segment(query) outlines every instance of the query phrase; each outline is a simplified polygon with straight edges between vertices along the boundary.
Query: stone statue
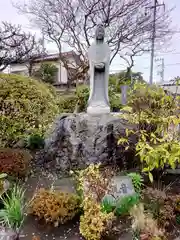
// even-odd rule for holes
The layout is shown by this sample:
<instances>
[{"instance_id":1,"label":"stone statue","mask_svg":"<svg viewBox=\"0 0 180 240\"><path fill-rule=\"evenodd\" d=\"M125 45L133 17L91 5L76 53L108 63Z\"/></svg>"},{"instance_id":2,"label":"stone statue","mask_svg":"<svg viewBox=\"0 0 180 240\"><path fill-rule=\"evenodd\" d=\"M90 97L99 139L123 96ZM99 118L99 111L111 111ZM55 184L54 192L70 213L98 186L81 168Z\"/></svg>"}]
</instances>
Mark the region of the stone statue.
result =
<instances>
[{"instance_id":1,"label":"stone statue","mask_svg":"<svg viewBox=\"0 0 180 240\"><path fill-rule=\"evenodd\" d=\"M109 73L110 53L110 49L107 43L104 42L105 32L104 28L102 25L98 25L96 31L95 37L95 41L90 47L88 53L90 68L90 94L88 102L87 113L91 115L98 115L110 113L109 99L108 94L108 87Z\"/></svg>"}]
</instances>

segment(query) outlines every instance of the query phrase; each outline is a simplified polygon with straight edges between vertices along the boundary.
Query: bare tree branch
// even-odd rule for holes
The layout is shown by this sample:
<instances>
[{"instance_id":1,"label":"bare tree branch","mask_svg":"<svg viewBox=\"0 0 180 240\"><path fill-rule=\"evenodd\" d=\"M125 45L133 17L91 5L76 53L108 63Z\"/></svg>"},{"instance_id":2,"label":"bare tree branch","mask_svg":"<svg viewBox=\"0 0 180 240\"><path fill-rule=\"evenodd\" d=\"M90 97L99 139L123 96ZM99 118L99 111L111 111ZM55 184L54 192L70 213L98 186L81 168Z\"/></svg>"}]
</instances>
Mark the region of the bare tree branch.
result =
<instances>
[{"instance_id":1,"label":"bare tree branch","mask_svg":"<svg viewBox=\"0 0 180 240\"><path fill-rule=\"evenodd\" d=\"M26 33L22 31L21 26L16 26L12 24L6 22L2 22L0 26L0 71L2 71L6 69L8 65L18 62L24 61L25 58L29 58L30 54L32 57L32 53L34 53L35 47L36 45L35 36L31 35L30 33Z\"/></svg>"},{"instance_id":2,"label":"bare tree branch","mask_svg":"<svg viewBox=\"0 0 180 240\"><path fill-rule=\"evenodd\" d=\"M68 0L26 0L26 4L22 5L16 5L17 8L23 13L27 14L32 22L38 27L43 30L45 34L59 46L63 43L68 44L72 49L77 51L82 60L82 65L85 61L85 69L87 69L87 49L91 42L95 32L95 28L97 24L102 23L106 28L107 35L106 38L111 50L111 63L115 57L121 53L122 56L122 51L131 53L131 62L136 54L148 51L150 46L150 42L152 37L153 19L151 10L147 11L152 3L148 0L76 0L72 1ZM170 34L170 21L168 11L165 13L159 10L157 11L156 28L156 40L161 43L165 41Z\"/></svg>"}]
</instances>

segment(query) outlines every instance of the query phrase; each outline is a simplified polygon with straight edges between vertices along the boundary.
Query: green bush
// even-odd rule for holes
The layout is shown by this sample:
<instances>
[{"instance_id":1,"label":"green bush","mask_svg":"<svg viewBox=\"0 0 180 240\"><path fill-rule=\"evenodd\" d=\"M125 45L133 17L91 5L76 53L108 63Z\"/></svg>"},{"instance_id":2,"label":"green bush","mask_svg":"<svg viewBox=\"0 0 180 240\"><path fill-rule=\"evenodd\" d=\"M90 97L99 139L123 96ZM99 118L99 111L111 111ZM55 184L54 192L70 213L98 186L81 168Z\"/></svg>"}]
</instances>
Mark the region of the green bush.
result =
<instances>
[{"instance_id":1,"label":"green bush","mask_svg":"<svg viewBox=\"0 0 180 240\"><path fill-rule=\"evenodd\" d=\"M180 151L179 134L177 130L178 126L180 122L178 114L179 105L178 98L172 97L174 96L167 95L163 89L155 85L149 86L146 84L135 84L133 92L131 92L129 97L128 104L124 109L125 113L122 117L128 120L130 124L137 125L137 131L126 131L127 141L130 134L134 134L138 137L138 141L136 145L135 144L136 155L142 163L142 171L148 174L150 181L153 181L153 172L155 169L160 170L164 170L165 166L168 165L173 169L177 166L175 165L180 162ZM129 147L129 141L126 146Z\"/></svg>"},{"instance_id":2,"label":"green bush","mask_svg":"<svg viewBox=\"0 0 180 240\"><path fill-rule=\"evenodd\" d=\"M81 112L86 111L88 99L89 97L89 87L85 85L81 85L83 86L78 87L76 93L77 98L78 102L78 108L79 112ZM121 104L121 96L119 92L117 90L115 86L112 82L109 86L109 98L111 109L111 111L113 111L117 109L120 109L122 105Z\"/></svg>"},{"instance_id":3,"label":"green bush","mask_svg":"<svg viewBox=\"0 0 180 240\"><path fill-rule=\"evenodd\" d=\"M34 135L30 135L27 140L27 146L28 148L33 150L34 149L39 149L44 147L44 139L41 135L37 134L32 134Z\"/></svg>"},{"instance_id":4,"label":"green bush","mask_svg":"<svg viewBox=\"0 0 180 240\"><path fill-rule=\"evenodd\" d=\"M51 84L55 82L55 78L56 78L58 72L58 68L53 64L51 62L49 63L42 63L39 69L33 73L33 76L37 78L42 80L44 82L49 83Z\"/></svg>"},{"instance_id":5,"label":"green bush","mask_svg":"<svg viewBox=\"0 0 180 240\"><path fill-rule=\"evenodd\" d=\"M76 107L77 102L78 100L76 95L68 95L66 96L61 96L59 99L58 105L61 112L66 113L73 113Z\"/></svg>"},{"instance_id":6,"label":"green bush","mask_svg":"<svg viewBox=\"0 0 180 240\"><path fill-rule=\"evenodd\" d=\"M135 193L134 194L125 196L118 199L112 198L114 197L108 196L108 195L103 198L101 205L102 212L110 213L113 212L117 216L128 215L133 206L139 203L140 199L139 194Z\"/></svg>"},{"instance_id":7,"label":"green bush","mask_svg":"<svg viewBox=\"0 0 180 240\"><path fill-rule=\"evenodd\" d=\"M127 215L131 212L130 211L133 207L134 206L138 204L140 200L139 194L135 193L135 194L125 196L121 198L120 199L117 203L115 211L115 214L118 216Z\"/></svg>"},{"instance_id":8,"label":"green bush","mask_svg":"<svg viewBox=\"0 0 180 240\"><path fill-rule=\"evenodd\" d=\"M11 146L18 142L22 137L26 137L31 134L36 133L43 134L56 115L59 111L58 101L59 99L54 89L48 85L33 79L26 77L17 75L5 74L0 73L0 78L0 124L1 128L0 135L0 146L3 147Z\"/></svg>"},{"instance_id":9,"label":"green bush","mask_svg":"<svg viewBox=\"0 0 180 240\"><path fill-rule=\"evenodd\" d=\"M78 101L79 112L82 112L86 110L87 106L87 104L89 96L89 87L86 85L82 85L78 87L76 91L76 94Z\"/></svg>"}]
</instances>

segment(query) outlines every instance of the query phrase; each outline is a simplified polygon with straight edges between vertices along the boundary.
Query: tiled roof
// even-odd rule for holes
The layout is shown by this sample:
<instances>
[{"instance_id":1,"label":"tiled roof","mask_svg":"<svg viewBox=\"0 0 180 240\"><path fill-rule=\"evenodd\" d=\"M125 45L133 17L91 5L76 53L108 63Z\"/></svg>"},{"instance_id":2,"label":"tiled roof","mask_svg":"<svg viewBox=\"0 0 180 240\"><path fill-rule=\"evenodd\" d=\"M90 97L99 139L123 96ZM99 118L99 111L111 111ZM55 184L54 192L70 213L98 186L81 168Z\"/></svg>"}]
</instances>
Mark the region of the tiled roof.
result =
<instances>
[{"instance_id":1,"label":"tiled roof","mask_svg":"<svg viewBox=\"0 0 180 240\"><path fill-rule=\"evenodd\" d=\"M53 53L55 54L48 54L44 55L34 56L33 62L49 61L54 61L59 59L60 58L58 53ZM76 62L78 60L79 56L80 55L78 55L73 51L68 51L70 52L66 52L62 53L63 57L71 57L75 58ZM15 62L12 64L11 65L15 64L19 64L24 63L29 61L29 59L25 59L20 61Z\"/></svg>"}]
</instances>

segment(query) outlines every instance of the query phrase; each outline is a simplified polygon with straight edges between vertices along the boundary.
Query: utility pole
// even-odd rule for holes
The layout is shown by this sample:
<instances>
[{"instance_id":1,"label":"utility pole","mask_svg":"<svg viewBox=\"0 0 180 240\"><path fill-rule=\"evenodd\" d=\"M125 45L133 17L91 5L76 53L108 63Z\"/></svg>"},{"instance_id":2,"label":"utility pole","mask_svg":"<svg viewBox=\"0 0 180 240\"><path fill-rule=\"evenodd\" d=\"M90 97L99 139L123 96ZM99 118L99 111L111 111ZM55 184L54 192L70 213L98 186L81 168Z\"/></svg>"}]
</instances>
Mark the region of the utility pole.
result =
<instances>
[{"instance_id":1,"label":"utility pole","mask_svg":"<svg viewBox=\"0 0 180 240\"><path fill-rule=\"evenodd\" d=\"M45 40L44 31L43 29L41 33L42 33L41 45L42 43L42 55L43 53L42 57L43 61L42 61L44 65L45 51ZM44 75L44 70L43 72L43 77L42 75L43 79L43 81L45 76Z\"/></svg>"},{"instance_id":2,"label":"utility pole","mask_svg":"<svg viewBox=\"0 0 180 240\"><path fill-rule=\"evenodd\" d=\"M164 73L165 67L164 58L161 58L157 59L154 61L161 62L158 66L161 67L161 70L159 71L158 72L161 78L161 81L159 82L163 83L164 81Z\"/></svg>"},{"instance_id":3,"label":"utility pole","mask_svg":"<svg viewBox=\"0 0 180 240\"><path fill-rule=\"evenodd\" d=\"M151 52L150 68L150 77L149 82L152 86L153 82L153 76L154 64L155 46L156 30L156 23L157 7L159 7L164 6L164 10L165 8L165 4L163 3L164 4L160 4L159 5L158 0L154 0L154 5L151 7L149 8L153 9L153 24L152 37Z\"/></svg>"}]
</instances>

